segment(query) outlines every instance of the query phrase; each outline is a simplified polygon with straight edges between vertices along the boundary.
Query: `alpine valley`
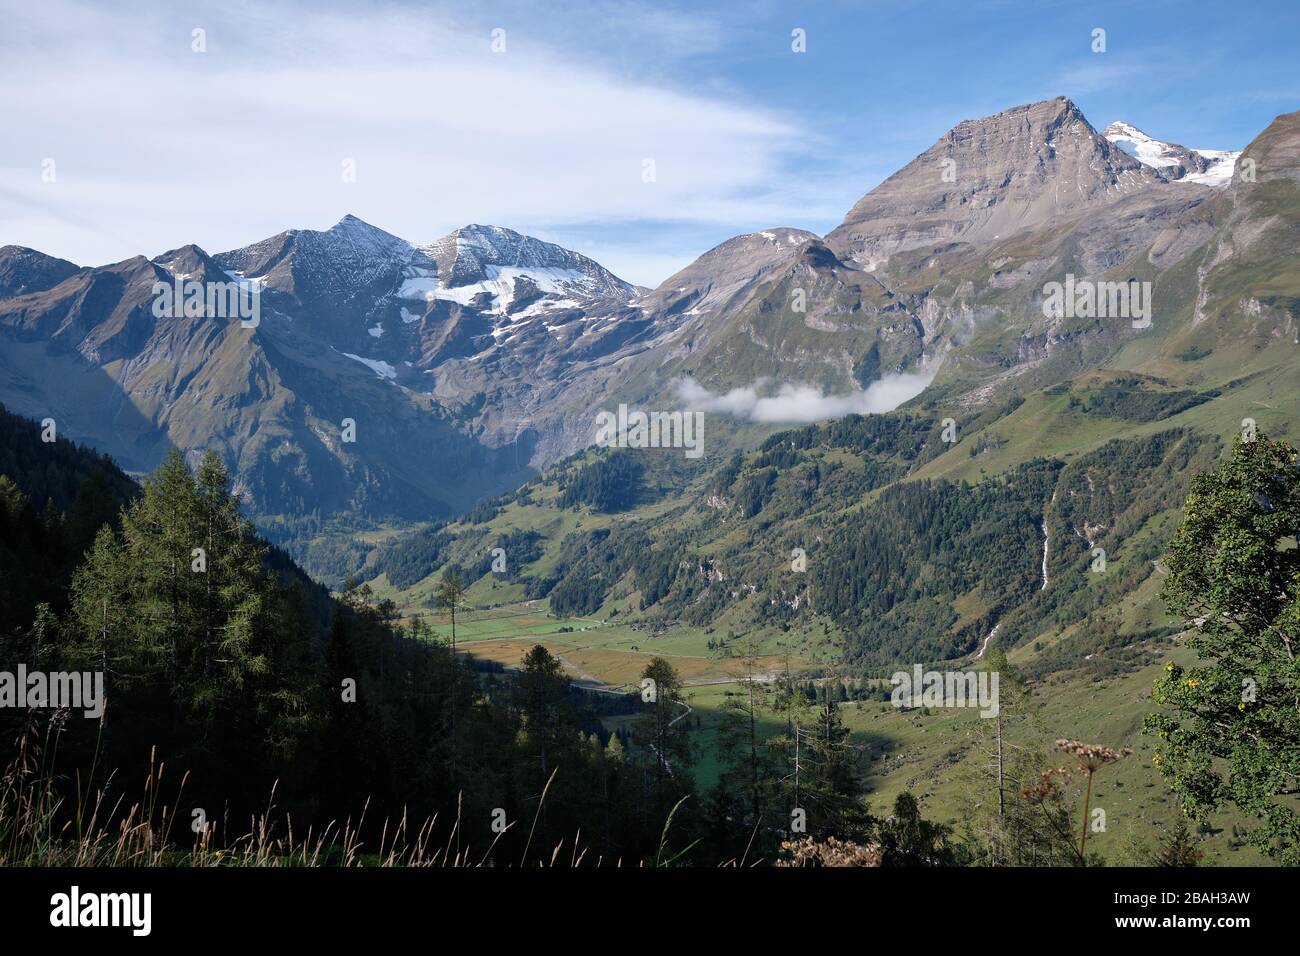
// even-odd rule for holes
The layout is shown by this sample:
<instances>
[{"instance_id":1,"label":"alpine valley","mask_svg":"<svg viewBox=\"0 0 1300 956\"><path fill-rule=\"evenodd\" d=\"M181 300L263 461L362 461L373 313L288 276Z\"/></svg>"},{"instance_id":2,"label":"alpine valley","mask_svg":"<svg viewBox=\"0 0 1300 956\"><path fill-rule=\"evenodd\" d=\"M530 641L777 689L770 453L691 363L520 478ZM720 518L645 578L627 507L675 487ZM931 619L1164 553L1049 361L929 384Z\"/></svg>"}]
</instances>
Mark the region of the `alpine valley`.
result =
<instances>
[{"instance_id":1,"label":"alpine valley","mask_svg":"<svg viewBox=\"0 0 1300 956\"><path fill-rule=\"evenodd\" d=\"M672 660L689 687L702 740L697 782L712 786L728 765L716 741L738 679L787 669L842 688L874 800L914 791L935 820L971 820L969 777L981 767L973 715L882 707L879 686L894 670L1005 654L1046 699L1041 718L1060 735L1142 747L1141 719L1165 662L1193 659L1159 593L1192 478L1224 460L1242 429L1290 441L1300 416L1300 112L1279 116L1239 151L1167 144L1122 121L1099 132L1070 100L1058 97L961 123L855 203L826 236L783 225L726 240L652 290L631 285L584 255L498 226L470 225L424 245L347 215L329 230L293 229L245 247L213 254L194 246L90 268L12 244L0 250L0 403L109 455L130 474L150 471L175 447L194 465L211 449L226 463L250 519L315 578L338 590L361 581L395 618L432 615L440 584L452 567L467 581L459 641L478 660L512 668L540 641L584 688L611 689L636 681L653 654ZM703 451L593 447L598 417L620 408L703 412ZM178 279L244 282L261 290L261 323L153 316L153 284ZM1094 799L1164 826L1176 813L1147 754L1110 770ZM1150 324L1096 309L1045 309L1047 285L1134 284L1149 290ZM1204 847L1217 862L1251 856L1223 819ZM1088 846L1117 861L1141 849L1103 832Z\"/></svg>"}]
</instances>

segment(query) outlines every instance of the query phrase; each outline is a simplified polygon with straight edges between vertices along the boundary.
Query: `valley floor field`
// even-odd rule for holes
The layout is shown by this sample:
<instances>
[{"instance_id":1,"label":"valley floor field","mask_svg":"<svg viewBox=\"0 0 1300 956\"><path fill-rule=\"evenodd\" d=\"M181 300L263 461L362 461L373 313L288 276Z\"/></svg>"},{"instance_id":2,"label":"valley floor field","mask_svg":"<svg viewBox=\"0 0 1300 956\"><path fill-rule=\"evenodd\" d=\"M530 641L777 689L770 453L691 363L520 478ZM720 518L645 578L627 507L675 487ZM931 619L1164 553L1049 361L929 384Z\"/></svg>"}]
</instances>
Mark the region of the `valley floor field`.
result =
<instances>
[{"instance_id":1,"label":"valley floor field","mask_svg":"<svg viewBox=\"0 0 1300 956\"><path fill-rule=\"evenodd\" d=\"M542 644L563 663L576 685L635 691L643 669L655 655L670 661L684 680L692 724L693 772L701 793L716 784L721 773L716 740L726 700L743 690L743 661L708 650L708 636L698 629L675 627L654 635L646 628L585 618L556 619L538 602L500 608L457 613L457 648L478 659L513 668L533 645ZM1034 690L1043 707L1032 744L1052 754L1052 741L1061 737L1105 742L1112 747L1132 747L1134 754L1097 774L1091 807L1106 810L1105 830L1090 832L1088 845L1112 865L1137 865L1178 815L1175 803L1153 762L1153 742L1142 734L1142 717L1151 709L1150 689L1169 658L1184 666L1194 659L1192 653L1178 647L1157 662L1117 676L1055 675ZM997 800L995 791L978 776L983 757L974 748L979 715L971 710L899 710L887 701L866 700L843 703L840 710L858 748L866 798L872 811L886 815L896 795L908 789L917 797L927 818L953 827L958 832L985 805ZM1268 862L1234 836L1235 817L1226 814L1200 831L1198 844L1208 865L1257 865ZM788 670L796 676L809 662L767 654L759 659L760 680ZM1031 643L1012 650L1011 663L1025 665L1059 638L1046 636L1036 651ZM440 639L450 639L450 620L445 613L411 609L422 615ZM635 717L623 715L603 718L607 730L628 729ZM785 728L769 715L759 724L762 736L781 734ZM1062 767L1070 761L1058 753Z\"/></svg>"}]
</instances>

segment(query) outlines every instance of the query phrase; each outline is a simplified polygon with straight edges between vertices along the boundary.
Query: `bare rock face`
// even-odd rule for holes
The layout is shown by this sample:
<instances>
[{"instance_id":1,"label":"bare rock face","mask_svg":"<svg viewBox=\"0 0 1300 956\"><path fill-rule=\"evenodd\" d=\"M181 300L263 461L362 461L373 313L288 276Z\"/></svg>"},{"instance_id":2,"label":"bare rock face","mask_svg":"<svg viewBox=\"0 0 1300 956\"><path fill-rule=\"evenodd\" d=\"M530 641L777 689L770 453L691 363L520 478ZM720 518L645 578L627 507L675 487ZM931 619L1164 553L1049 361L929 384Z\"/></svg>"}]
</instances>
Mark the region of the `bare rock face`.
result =
<instances>
[{"instance_id":1,"label":"bare rock face","mask_svg":"<svg viewBox=\"0 0 1300 956\"><path fill-rule=\"evenodd\" d=\"M78 272L79 268L73 263L22 247L13 245L0 248L0 299L26 294L46 291Z\"/></svg>"},{"instance_id":2,"label":"bare rock face","mask_svg":"<svg viewBox=\"0 0 1300 956\"><path fill-rule=\"evenodd\" d=\"M836 252L872 270L897 252L935 243L992 241L1110 205L1131 194L1151 188L1160 181L1154 172L1100 137L1071 100L1060 98L1014 108L987 118L960 123L925 152L858 201L828 240Z\"/></svg>"},{"instance_id":3,"label":"bare rock face","mask_svg":"<svg viewBox=\"0 0 1300 956\"><path fill-rule=\"evenodd\" d=\"M663 315L698 314L710 310L724 310L735 305L737 298L772 269L792 260L803 243L821 240L816 234L798 229L780 227L732 238L707 251L692 263L666 280L656 289L637 303L642 308Z\"/></svg>"},{"instance_id":4,"label":"bare rock face","mask_svg":"<svg viewBox=\"0 0 1300 956\"><path fill-rule=\"evenodd\" d=\"M1300 243L1300 125L1300 111L1280 115L1241 152L1233 177L1216 204L1216 230L1197 274L1195 322L1211 321L1222 327L1223 334L1257 336L1260 342L1280 338L1295 344L1300 340L1300 269L1296 265Z\"/></svg>"}]
</instances>

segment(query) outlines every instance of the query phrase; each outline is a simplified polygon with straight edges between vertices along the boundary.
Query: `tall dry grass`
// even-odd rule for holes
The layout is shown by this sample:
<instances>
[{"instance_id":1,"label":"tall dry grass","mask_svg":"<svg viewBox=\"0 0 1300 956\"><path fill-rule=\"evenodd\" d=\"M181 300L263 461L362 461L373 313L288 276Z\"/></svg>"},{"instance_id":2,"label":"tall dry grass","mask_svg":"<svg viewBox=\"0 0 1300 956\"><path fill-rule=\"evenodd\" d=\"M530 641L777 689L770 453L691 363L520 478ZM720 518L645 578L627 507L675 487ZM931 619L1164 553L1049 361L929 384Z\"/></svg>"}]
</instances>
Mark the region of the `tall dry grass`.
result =
<instances>
[{"instance_id":1,"label":"tall dry grass","mask_svg":"<svg viewBox=\"0 0 1300 956\"><path fill-rule=\"evenodd\" d=\"M456 847L461 829L460 805L445 840L435 838L437 815L416 824L405 811L397 820L384 819L377 843L370 845L363 840L367 807L356 818L331 823L321 829L296 830L291 815L277 812L274 786L265 809L250 819L247 829L234 836L229 820L204 823L196 833L187 819L178 820L187 775L181 775L171 798L163 796L172 779L153 753L141 787L142 798L127 805L123 796L111 796L112 776L93 789L75 780L75 804L70 807L52 772L62 722L57 715L43 729L30 720L16 743L16 754L0 775L0 867L316 867L325 866L436 867L625 865L622 859L590 858L579 833L533 855L533 836L555 772L542 792L521 858L509 860L497 853L499 841L516 823L509 823L486 848ZM683 854L667 850L667 840L676 806L665 823L657 856L634 865L669 866L677 864ZM87 775L94 780L94 765Z\"/></svg>"}]
</instances>

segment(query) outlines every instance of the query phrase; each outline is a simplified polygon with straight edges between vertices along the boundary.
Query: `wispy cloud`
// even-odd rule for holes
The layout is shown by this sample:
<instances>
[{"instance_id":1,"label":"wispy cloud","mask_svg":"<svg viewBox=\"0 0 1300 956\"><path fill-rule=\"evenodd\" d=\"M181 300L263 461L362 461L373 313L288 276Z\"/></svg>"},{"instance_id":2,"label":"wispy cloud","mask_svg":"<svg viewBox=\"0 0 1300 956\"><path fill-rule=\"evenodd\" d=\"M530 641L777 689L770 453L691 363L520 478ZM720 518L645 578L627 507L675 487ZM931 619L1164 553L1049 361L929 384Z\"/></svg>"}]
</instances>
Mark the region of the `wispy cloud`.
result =
<instances>
[{"instance_id":1,"label":"wispy cloud","mask_svg":"<svg viewBox=\"0 0 1300 956\"><path fill-rule=\"evenodd\" d=\"M812 385L787 383L780 385L774 395L759 395L763 383L733 389L716 395L689 377L678 382L678 397L690 410L721 412L737 418L766 423L806 423L843 417L849 414L872 414L890 411L921 392L933 380L935 371L886 375L864 389L856 389L846 395L827 395Z\"/></svg>"},{"instance_id":2,"label":"wispy cloud","mask_svg":"<svg viewBox=\"0 0 1300 956\"><path fill-rule=\"evenodd\" d=\"M104 10L54 0L41 6L3 11L11 26L0 41L0 100L7 126L0 181L21 203L0 196L0 221L7 238L82 262L102 262L194 241L215 252L295 226L325 227L349 211L412 240L427 240L468 222L493 222L529 231L566 223L636 221L719 223L769 214L776 223L807 212L807 198L778 191L786 170L811 138L799 134L798 121L756 107L628 77L596 58L549 48L523 19L503 18L505 52L493 52L489 27L389 4L365 8L281 7L271 15L252 6L207 6L181 13L128 4ZM640 3L601 4L679 54L703 50L720 41L706 17L666 18ZM127 248L110 234L151 239L156 248ZM207 53L192 52L191 30L205 29ZM41 182L41 162L55 160L57 181ZM343 163L355 164L355 182L343 179ZM632 275L634 281L655 282L663 276Z\"/></svg>"}]
</instances>

